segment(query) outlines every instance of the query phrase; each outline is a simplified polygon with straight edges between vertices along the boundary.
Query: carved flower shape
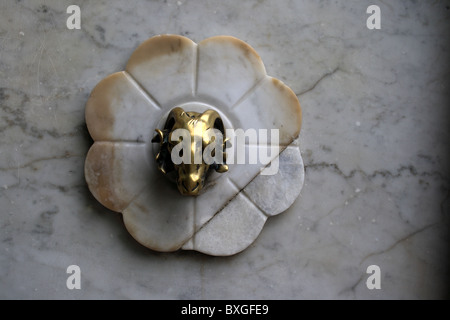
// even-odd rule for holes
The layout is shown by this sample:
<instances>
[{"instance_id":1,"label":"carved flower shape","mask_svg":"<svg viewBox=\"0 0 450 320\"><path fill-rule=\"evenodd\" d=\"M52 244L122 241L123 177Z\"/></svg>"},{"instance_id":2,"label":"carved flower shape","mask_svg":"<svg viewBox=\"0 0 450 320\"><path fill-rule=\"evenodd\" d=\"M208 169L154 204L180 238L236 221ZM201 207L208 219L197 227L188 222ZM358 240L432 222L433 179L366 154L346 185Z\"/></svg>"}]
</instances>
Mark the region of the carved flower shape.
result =
<instances>
[{"instance_id":1,"label":"carved flower shape","mask_svg":"<svg viewBox=\"0 0 450 320\"><path fill-rule=\"evenodd\" d=\"M301 122L301 110L296 95L280 81L267 75L261 59L254 49L241 40L227 36L218 36L206 39L197 44L185 37L174 35L154 36L141 44L133 53L124 70L105 77L93 90L86 105L86 123L94 142L87 155L85 166L85 177L91 191L97 200L109 209L122 213L125 226L133 237L143 245L156 251L194 250L213 255L231 255L245 249L256 239L268 217L281 213L293 203L302 188L304 173L300 152L295 140L299 134ZM201 195L194 197L181 196L175 184L158 172L154 157L154 147L151 141L155 128L161 128L170 110L178 105L187 111L201 111L213 109L219 112L226 128L241 129L279 129L280 154L271 155L270 161L278 160L279 170L275 175L260 175L261 171L269 169L262 164L231 164L227 173L210 175ZM247 153L270 148L266 145L247 143L244 148Z\"/></svg>"}]
</instances>

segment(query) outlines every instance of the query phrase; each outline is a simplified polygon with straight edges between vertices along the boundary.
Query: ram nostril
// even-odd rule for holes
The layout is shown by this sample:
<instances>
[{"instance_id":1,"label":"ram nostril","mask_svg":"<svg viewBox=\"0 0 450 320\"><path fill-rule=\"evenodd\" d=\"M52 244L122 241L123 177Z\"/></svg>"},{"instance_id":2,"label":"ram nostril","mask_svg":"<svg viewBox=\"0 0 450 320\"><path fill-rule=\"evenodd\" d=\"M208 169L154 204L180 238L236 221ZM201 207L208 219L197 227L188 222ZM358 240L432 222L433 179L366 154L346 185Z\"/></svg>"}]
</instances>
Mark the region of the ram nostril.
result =
<instances>
[{"instance_id":1,"label":"ram nostril","mask_svg":"<svg viewBox=\"0 0 450 320\"><path fill-rule=\"evenodd\" d=\"M181 185L182 187L185 191L191 193L189 192L193 192L195 191L199 188L200 184L198 181L195 186L191 188L190 188L186 185L184 181L181 181Z\"/></svg>"},{"instance_id":2,"label":"ram nostril","mask_svg":"<svg viewBox=\"0 0 450 320\"><path fill-rule=\"evenodd\" d=\"M200 183L199 185L198 181L196 185L191 191L194 191L199 187Z\"/></svg>"}]
</instances>

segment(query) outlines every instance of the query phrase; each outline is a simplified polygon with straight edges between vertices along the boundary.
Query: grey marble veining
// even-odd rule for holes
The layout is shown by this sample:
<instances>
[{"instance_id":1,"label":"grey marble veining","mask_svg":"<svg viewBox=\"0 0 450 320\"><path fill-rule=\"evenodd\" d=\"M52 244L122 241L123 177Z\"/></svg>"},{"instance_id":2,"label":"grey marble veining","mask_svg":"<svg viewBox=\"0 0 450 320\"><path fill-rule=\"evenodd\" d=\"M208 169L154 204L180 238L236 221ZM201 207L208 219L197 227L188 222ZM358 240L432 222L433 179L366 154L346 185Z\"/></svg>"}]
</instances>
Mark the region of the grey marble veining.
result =
<instances>
[{"instance_id":1,"label":"grey marble veining","mask_svg":"<svg viewBox=\"0 0 450 320\"><path fill-rule=\"evenodd\" d=\"M1 2L0 10L0 298L250 298L322 298L343 299L448 298L449 268L449 134L449 44L450 4L447 0L430 3L410 1L245 1L241 2L217 1L85 1L81 2L81 30L68 30L66 8L72 1L38 1ZM301 195L286 213L269 219L257 241L243 253L227 258L211 257L193 252L155 253L138 245L124 228L121 216L102 207L89 193L83 175L84 160L91 141L85 127L84 108L91 89L106 75L122 70L137 45L153 35L163 33L181 34L198 41L214 35L227 34L245 40L261 55L269 74L282 80L294 90L302 104L303 120L300 143L306 174ZM82 290L68 290L66 267L79 264L82 274ZM381 267L381 290L368 290L366 268L373 263ZM381 7L381 30L368 30L366 9L372 3Z\"/></svg>"}]
</instances>

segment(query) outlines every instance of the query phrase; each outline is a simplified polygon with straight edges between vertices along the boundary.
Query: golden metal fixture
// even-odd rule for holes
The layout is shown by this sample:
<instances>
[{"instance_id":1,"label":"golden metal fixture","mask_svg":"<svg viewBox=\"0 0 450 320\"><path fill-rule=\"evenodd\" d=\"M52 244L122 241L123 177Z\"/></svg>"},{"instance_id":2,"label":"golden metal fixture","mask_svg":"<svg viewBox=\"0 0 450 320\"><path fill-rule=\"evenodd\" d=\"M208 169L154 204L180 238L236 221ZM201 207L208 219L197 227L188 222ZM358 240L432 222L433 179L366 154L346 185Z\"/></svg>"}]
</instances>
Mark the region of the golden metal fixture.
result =
<instances>
[{"instance_id":1,"label":"golden metal fixture","mask_svg":"<svg viewBox=\"0 0 450 320\"><path fill-rule=\"evenodd\" d=\"M220 116L216 111L209 109L202 113L194 112L190 111L186 113L181 107L176 107L170 111L164 126L163 130L156 129L157 135L151 140L160 144L159 151L156 156L156 160L159 170L164 174L168 174L175 173L176 180L178 189L182 195L198 195L204 186L209 170L212 169L220 173L226 172L229 167L225 164L226 156L224 151L226 138L223 122ZM205 158L205 154L212 156L209 158ZM209 161L206 159L214 159Z\"/></svg>"}]
</instances>

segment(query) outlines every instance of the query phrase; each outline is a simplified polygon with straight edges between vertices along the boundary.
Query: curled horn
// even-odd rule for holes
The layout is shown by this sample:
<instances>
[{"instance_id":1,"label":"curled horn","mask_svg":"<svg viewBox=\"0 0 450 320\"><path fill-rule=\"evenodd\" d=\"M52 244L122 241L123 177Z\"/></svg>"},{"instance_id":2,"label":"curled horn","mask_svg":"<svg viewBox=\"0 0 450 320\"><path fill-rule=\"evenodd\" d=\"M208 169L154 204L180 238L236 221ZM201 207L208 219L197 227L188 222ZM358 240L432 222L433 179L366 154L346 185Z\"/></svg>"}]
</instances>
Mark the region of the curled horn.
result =
<instances>
[{"instance_id":1,"label":"curled horn","mask_svg":"<svg viewBox=\"0 0 450 320\"><path fill-rule=\"evenodd\" d=\"M155 129L156 133L155 137L151 141L155 143L159 143L160 147L155 159L157 163L159 169L162 173L166 174L174 170L173 164L170 160L170 153L168 147L167 148L168 143L169 135L176 123L178 121L184 117L188 117L185 112L182 108L177 107L177 108L172 109L168 116L164 126L163 130Z\"/></svg>"},{"instance_id":2,"label":"curled horn","mask_svg":"<svg viewBox=\"0 0 450 320\"><path fill-rule=\"evenodd\" d=\"M163 143L164 139L164 134L161 130L157 129L155 129L156 134L157 133L153 139L151 141L152 143L156 143L156 142L160 144L160 147Z\"/></svg>"},{"instance_id":3,"label":"curled horn","mask_svg":"<svg viewBox=\"0 0 450 320\"><path fill-rule=\"evenodd\" d=\"M201 120L208 124L215 129L219 130L222 134L223 140L223 151L225 148L225 144L227 140L225 134L225 132L223 122L219 114L214 110L209 110L205 111L201 116ZM224 152L223 157L223 164L219 164L215 163L213 166L214 170L220 173L222 173L228 171L228 165L225 164L226 159L226 155Z\"/></svg>"}]
</instances>

